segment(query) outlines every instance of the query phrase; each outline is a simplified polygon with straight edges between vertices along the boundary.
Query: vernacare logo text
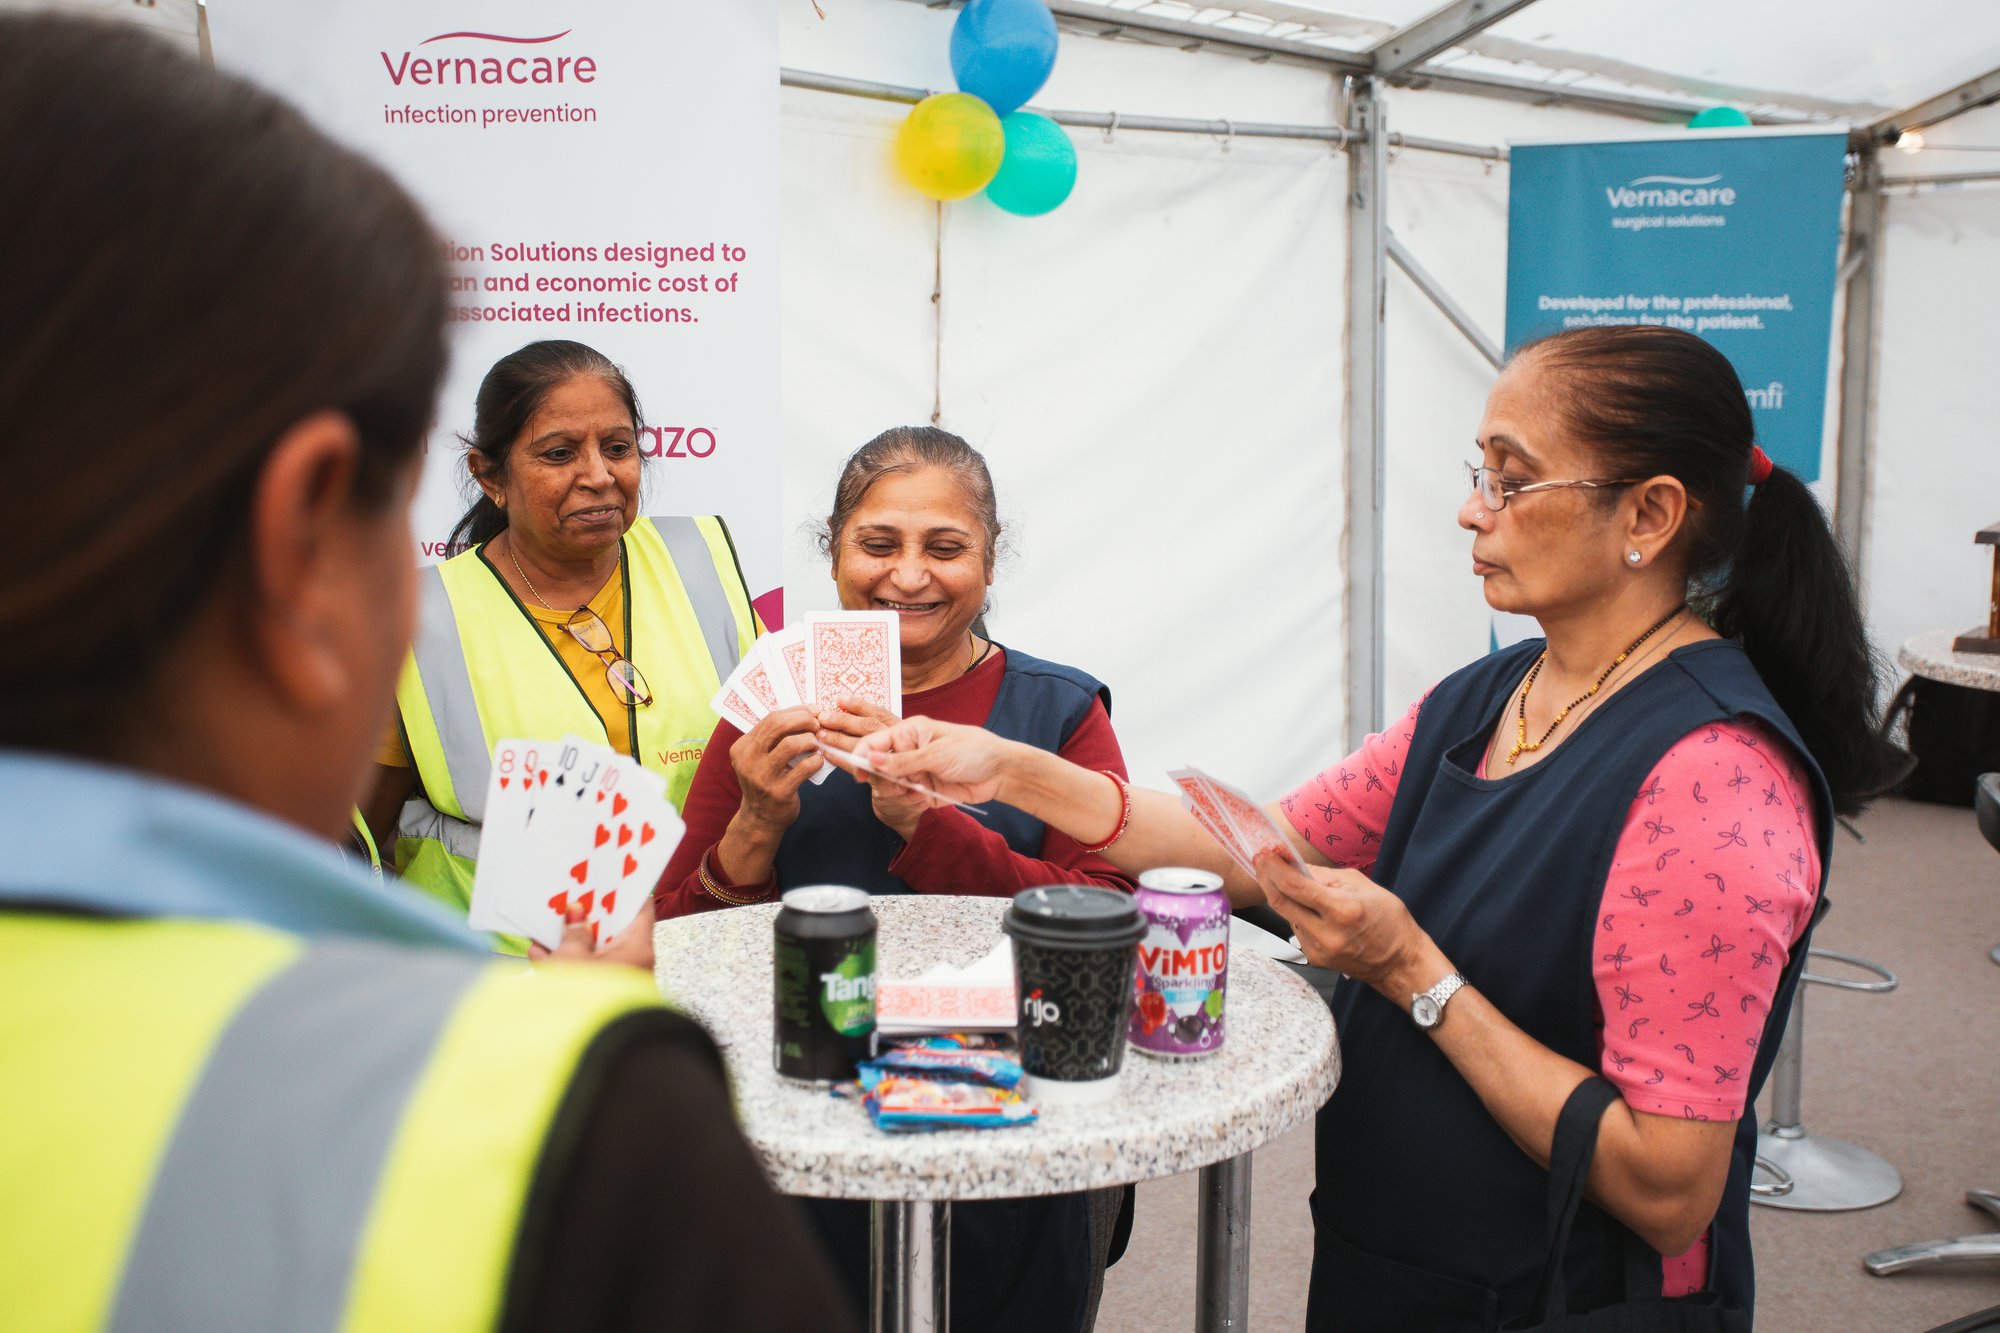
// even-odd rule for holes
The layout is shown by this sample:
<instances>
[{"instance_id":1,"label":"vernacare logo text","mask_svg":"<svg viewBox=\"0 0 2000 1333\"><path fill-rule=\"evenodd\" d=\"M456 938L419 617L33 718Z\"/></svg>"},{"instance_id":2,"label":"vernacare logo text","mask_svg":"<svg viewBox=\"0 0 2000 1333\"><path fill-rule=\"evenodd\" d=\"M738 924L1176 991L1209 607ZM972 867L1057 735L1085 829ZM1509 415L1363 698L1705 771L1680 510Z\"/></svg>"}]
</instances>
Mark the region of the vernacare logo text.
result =
<instances>
[{"instance_id":1,"label":"vernacare logo text","mask_svg":"<svg viewBox=\"0 0 2000 1333\"><path fill-rule=\"evenodd\" d=\"M379 51L387 76L394 86L477 86L588 84L596 82L598 67L594 57L520 49L546 46L570 35L572 29L545 36L516 36L470 31L447 32L426 39L418 46L429 46L435 43L478 43L470 48L459 44L432 55L419 55L408 49L395 56L386 50Z\"/></svg>"},{"instance_id":2,"label":"vernacare logo text","mask_svg":"<svg viewBox=\"0 0 2000 1333\"><path fill-rule=\"evenodd\" d=\"M1701 206L1731 206L1738 200L1734 187L1716 185L1723 179L1720 174L1701 178L1688 178L1660 175L1639 177L1621 187L1605 187L1608 205L1614 209L1645 208L1667 208Z\"/></svg>"}]
</instances>

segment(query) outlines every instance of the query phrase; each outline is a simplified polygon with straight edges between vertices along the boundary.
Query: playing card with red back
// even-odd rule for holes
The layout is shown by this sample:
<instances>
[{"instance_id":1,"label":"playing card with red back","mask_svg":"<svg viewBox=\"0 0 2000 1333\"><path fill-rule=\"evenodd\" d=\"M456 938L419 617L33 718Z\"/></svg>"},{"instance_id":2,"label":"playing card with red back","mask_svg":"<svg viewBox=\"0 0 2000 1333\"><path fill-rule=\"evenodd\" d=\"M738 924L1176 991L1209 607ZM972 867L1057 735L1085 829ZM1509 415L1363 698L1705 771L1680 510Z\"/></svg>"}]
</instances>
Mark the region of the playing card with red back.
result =
<instances>
[{"instance_id":1,"label":"playing card with red back","mask_svg":"<svg viewBox=\"0 0 2000 1333\"><path fill-rule=\"evenodd\" d=\"M842 698L857 697L900 717L902 709L902 693L899 616L894 612L848 611L809 615L805 622L810 688L808 698L817 708L829 708Z\"/></svg>"},{"instance_id":2,"label":"playing card with red back","mask_svg":"<svg viewBox=\"0 0 2000 1333\"><path fill-rule=\"evenodd\" d=\"M767 637L768 650L782 666L782 672L774 672L774 676L780 675L789 678L793 702L810 704L811 681L808 658L809 648L803 627L793 626Z\"/></svg>"},{"instance_id":3,"label":"playing card with red back","mask_svg":"<svg viewBox=\"0 0 2000 1333\"><path fill-rule=\"evenodd\" d=\"M1195 818L1238 864L1254 875L1256 858L1271 851L1296 866L1302 866L1296 850L1263 809L1241 791L1196 769L1186 768L1170 774Z\"/></svg>"}]
</instances>

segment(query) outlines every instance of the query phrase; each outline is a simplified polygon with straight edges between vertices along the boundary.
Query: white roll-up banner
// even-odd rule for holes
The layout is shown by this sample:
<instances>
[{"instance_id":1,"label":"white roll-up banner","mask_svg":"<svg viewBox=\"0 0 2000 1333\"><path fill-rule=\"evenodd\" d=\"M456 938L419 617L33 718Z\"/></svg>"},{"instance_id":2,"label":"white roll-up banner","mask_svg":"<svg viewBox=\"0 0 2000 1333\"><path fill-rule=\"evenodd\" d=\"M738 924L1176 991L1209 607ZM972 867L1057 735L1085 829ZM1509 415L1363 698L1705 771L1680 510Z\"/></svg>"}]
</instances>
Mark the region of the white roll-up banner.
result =
<instances>
[{"instance_id":1,"label":"white roll-up banner","mask_svg":"<svg viewBox=\"0 0 2000 1333\"><path fill-rule=\"evenodd\" d=\"M766 623L782 621L778 334L778 62L775 0L690 5L611 0L459 4L433 0L211 0L210 29L217 64L282 93L329 133L381 163L424 205L445 239L451 274L452 353L415 513L420 560L436 561L471 495L459 439L470 431L478 382L497 359L538 338L569 338L595 347L629 372L642 402L646 514L721 513Z\"/></svg>"}]
</instances>

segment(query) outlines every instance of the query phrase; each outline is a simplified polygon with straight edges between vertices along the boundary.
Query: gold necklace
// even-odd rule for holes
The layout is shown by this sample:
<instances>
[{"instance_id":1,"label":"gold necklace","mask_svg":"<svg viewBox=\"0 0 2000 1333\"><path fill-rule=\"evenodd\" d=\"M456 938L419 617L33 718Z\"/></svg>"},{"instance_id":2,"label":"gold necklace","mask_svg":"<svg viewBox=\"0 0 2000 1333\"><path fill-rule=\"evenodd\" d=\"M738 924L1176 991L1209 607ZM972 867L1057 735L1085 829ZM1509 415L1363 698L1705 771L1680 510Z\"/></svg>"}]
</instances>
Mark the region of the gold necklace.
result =
<instances>
[{"instance_id":1,"label":"gold necklace","mask_svg":"<svg viewBox=\"0 0 2000 1333\"><path fill-rule=\"evenodd\" d=\"M1574 708L1595 696L1612 673L1629 658L1632 653L1687 608L1683 602L1642 633L1606 667L1587 691L1563 707L1540 738L1531 744L1527 738L1526 703L1530 692L1546 659L1547 648L1540 654L1527 676L1517 701L1517 740L1506 755L1506 761L1511 767L1522 754L1539 751Z\"/></svg>"},{"instance_id":2,"label":"gold necklace","mask_svg":"<svg viewBox=\"0 0 2000 1333\"><path fill-rule=\"evenodd\" d=\"M992 641L988 640L985 646L970 662L961 674L968 674L986 660L992 649ZM977 642L976 636L972 638L972 642Z\"/></svg>"},{"instance_id":3,"label":"gold necklace","mask_svg":"<svg viewBox=\"0 0 2000 1333\"><path fill-rule=\"evenodd\" d=\"M554 610L539 593L518 560L510 533L509 538L509 556L518 574L538 603L548 610Z\"/></svg>"}]
</instances>

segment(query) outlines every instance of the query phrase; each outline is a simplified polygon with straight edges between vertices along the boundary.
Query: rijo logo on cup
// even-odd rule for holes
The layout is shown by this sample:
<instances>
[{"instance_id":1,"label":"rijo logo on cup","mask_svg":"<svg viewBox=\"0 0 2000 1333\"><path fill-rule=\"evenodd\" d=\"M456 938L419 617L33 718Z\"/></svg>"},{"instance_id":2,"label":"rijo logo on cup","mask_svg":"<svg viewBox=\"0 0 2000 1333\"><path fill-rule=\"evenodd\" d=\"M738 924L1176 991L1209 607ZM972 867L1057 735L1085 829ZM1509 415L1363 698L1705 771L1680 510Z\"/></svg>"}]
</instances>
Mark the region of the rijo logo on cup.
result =
<instances>
[{"instance_id":1,"label":"rijo logo on cup","mask_svg":"<svg viewBox=\"0 0 2000 1333\"><path fill-rule=\"evenodd\" d=\"M1045 998L1041 988L1036 988L1024 999L1022 1007L1024 1016L1028 1018L1032 1026L1039 1028L1045 1024L1055 1025L1060 1023L1062 1015L1061 1007L1057 1002Z\"/></svg>"}]
</instances>

